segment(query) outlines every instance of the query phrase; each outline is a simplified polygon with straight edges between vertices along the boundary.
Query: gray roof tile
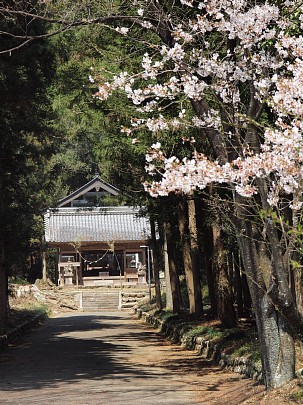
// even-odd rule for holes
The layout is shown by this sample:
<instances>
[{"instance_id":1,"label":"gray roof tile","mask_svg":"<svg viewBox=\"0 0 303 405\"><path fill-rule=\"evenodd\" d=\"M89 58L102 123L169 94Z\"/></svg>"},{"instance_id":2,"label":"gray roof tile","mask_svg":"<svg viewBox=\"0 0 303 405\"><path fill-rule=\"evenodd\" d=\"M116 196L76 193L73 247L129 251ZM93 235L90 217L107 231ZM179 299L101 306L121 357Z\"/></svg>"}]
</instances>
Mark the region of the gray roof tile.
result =
<instances>
[{"instance_id":1,"label":"gray roof tile","mask_svg":"<svg viewBox=\"0 0 303 405\"><path fill-rule=\"evenodd\" d=\"M150 227L148 218L138 216L138 209L131 207L101 207L92 209L66 208L51 209L44 215L45 227L45 236L46 242L86 242L91 241L95 242L122 241L144 241L150 237Z\"/></svg>"}]
</instances>

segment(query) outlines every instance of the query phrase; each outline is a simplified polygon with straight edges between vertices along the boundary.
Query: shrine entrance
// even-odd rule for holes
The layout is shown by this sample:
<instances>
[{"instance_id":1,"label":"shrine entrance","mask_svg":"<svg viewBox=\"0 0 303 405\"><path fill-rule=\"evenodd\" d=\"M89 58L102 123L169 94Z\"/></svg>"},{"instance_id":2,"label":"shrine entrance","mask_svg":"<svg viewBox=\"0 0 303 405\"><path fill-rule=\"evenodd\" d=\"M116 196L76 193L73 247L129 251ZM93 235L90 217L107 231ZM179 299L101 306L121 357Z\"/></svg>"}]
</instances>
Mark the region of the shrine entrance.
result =
<instances>
[{"instance_id":1,"label":"shrine entrance","mask_svg":"<svg viewBox=\"0 0 303 405\"><path fill-rule=\"evenodd\" d=\"M117 188L103 181L100 177L96 176L89 182L68 196L60 200L57 208L49 208L44 215L45 231L45 238L47 245L58 249L58 285L63 286L116 286L146 284L146 252L144 247L150 237L150 227L149 218L142 216L139 208L125 205L117 206L102 206L101 204L111 198L117 198L120 192Z\"/></svg>"}]
</instances>

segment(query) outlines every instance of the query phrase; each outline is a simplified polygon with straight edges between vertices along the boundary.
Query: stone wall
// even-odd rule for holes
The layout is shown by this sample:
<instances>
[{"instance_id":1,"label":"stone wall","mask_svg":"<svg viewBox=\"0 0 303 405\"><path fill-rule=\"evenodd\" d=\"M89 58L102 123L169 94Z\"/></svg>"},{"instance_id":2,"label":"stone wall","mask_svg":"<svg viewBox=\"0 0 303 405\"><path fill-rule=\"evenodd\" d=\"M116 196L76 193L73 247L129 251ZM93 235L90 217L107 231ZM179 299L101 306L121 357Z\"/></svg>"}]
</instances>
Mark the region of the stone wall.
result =
<instances>
[{"instance_id":1,"label":"stone wall","mask_svg":"<svg viewBox=\"0 0 303 405\"><path fill-rule=\"evenodd\" d=\"M190 350L195 350L201 357L215 361L222 369L224 368L241 374L248 378L252 378L258 381L263 381L261 364L255 363L246 357L236 357L232 355L226 354L219 344L213 342L202 336L192 336L187 333L190 328L185 322L182 324L168 321L164 321L137 308L136 312L139 318L143 319L147 323L155 327L160 329L162 334L177 343Z\"/></svg>"},{"instance_id":2,"label":"stone wall","mask_svg":"<svg viewBox=\"0 0 303 405\"><path fill-rule=\"evenodd\" d=\"M13 329L7 332L7 334L3 335L0 336L0 350L3 350L34 327L35 327L40 324L44 321L46 317L46 313L41 313L43 314L38 314L31 318L23 322Z\"/></svg>"}]
</instances>

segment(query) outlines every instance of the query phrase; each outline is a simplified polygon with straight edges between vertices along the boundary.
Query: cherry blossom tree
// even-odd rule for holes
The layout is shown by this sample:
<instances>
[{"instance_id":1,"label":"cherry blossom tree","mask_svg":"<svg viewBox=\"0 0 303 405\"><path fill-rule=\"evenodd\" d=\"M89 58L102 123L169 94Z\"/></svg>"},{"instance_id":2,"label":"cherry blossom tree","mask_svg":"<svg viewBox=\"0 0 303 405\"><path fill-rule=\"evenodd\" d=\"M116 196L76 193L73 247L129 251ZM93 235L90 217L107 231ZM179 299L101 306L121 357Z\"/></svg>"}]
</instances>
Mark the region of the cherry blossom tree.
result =
<instances>
[{"instance_id":1,"label":"cherry blossom tree","mask_svg":"<svg viewBox=\"0 0 303 405\"><path fill-rule=\"evenodd\" d=\"M188 194L197 189L204 189L211 184L230 190L229 210L249 284L259 337L265 384L269 388L278 386L294 377L294 339L302 336L302 307L298 302L299 294L288 285L293 273L293 252L298 243L300 214L302 203L302 96L301 92L303 77L303 4L297 1L289 0L251 2L246 0L183 0L177 1L135 0L107 8L103 15L93 18L82 8L78 19L67 12L61 19L55 13L51 2L41 0L43 13L27 12L26 18L42 18L51 23L59 23L60 30L83 24L100 23L130 38L138 28L151 33L150 41L143 41L146 51L142 58L142 70L138 72L121 72L108 81L103 74L93 73L91 80L99 83L96 97L106 100L114 90L124 91L132 103L137 106L138 116L134 118L128 128L120 129L133 138L134 143L141 142L136 132L143 127L151 132L153 141L146 155L146 168L154 180L145 184L146 190L154 197L175 193ZM162 140L176 133L193 147L192 157L175 156ZM0 12L8 16L23 15L21 9L9 9L4 5ZM16 39L16 48L37 37L24 37ZM194 129L198 136L185 140L189 128Z\"/></svg>"},{"instance_id":2,"label":"cherry blossom tree","mask_svg":"<svg viewBox=\"0 0 303 405\"><path fill-rule=\"evenodd\" d=\"M161 44L152 43L142 60L142 71L135 74L122 72L110 81L101 82L97 96L103 99L116 89L122 89L137 107L141 119L134 119L129 128L122 129L135 139L136 129L145 126L159 141L152 144L146 156L146 169L156 180L145 184L146 190L153 196L165 196L173 192L186 194L198 189L204 189L211 183L229 188L233 196L233 214L230 218L235 229L250 287L259 334L265 382L267 387L275 387L294 377L294 340L302 331L302 314L288 283L292 270L290 247L293 242L286 232L280 233L284 224L280 209L292 214L290 221L295 226L294 216L302 206L302 96L300 91L302 84L303 6L296 1L264 2L213 0L198 2L182 0L179 4L160 6L158 2L137 1L138 24L148 29L157 25ZM200 136L207 139L210 150L194 150L191 158L171 155L161 144L162 133L177 132L181 135L189 127L200 128ZM122 35L130 35L131 27L118 27ZM178 112L175 117L170 114L172 103ZM190 139L193 145L199 139Z\"/></svg>"}]
</instances>

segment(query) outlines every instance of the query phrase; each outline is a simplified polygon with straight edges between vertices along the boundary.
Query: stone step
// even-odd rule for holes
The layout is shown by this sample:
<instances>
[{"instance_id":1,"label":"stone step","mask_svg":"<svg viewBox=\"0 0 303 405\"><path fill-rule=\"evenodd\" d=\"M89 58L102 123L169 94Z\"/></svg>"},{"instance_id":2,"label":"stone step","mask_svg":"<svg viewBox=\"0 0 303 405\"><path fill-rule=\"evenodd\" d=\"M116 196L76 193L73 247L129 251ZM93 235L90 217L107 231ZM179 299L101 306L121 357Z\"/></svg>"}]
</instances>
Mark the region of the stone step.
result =
<instances>
[{"instance_id":1,"label":"stone step","mask_svg":"<svg viewBox=\"0 0 303 405\"><path fill-rule=\"evenodd\" d=\"M102 300L98 301L94 300L83 300L82 303L87 303L99 305L97 304L113 304L118 305L119 303L119 301L118 300L112 301L106 301Z\"/></svg>"},{"instance_id":2,"label":"stone step","mask_svg":"<svg viewBox=\"0 0 303 405\"><path fill-rule=\"evenodd\" d=\"M116 304L116 306L120 303L117 301L113 302L113 301L108 302L100 301L99 302L93 301L84 301L86 300L82 301L83 306L84 305L88 305L92 306L97 305L95 306L99 305L108 306L108 305L115 306Z\"/></svg>"},{"instance_id":3,"label":"stone step","mask_svg":"<svg viewBox=\"0 0 303 405\"><path fill-rule=\"evenodd\" d=\"M106 305L102 304L98 305L92 305L91 303L87 303L82 306L83 309L89 308L102 309L116 309L118 308L118 304L116 305Z\"/></svg>"},{"instance_id":4,"label":"stone step","mask_svg":"<svg viewBox=\"0 0 303 405\"><path fill-rule=\"evenodd\" d=\"M83 306L84 304L95 305L118 305L119 303L119 301L89 301L83 300L82 302Z\"/></svg>"},{"instance_id":5,"label":"stone step","mask_svg":"<svg viewBox=\"0 0 303 405\"><path fill-rule=\"evenodd\" d=\"M84 307L85 306L104 306L102 307L116 306L116 308L119 304L119 302L112 303L110 302L111 303L97 302L99 303L91 302L82 302L82 306Z\"/></svg>"},{"instance_id":6,"label":"stone step","mask_svg":"<svg viewBox=\"0 0 303 405\"><path fill-rule=\"evenodd\" d=\"M136 303L122 303L122 308L133 308L134 307Z\"/></svg>"},{"instance_id":7,"label":"stone step","mask_svg":"<svg viewBox=\"0 0 303 405\"><path fill-rule=\"evenodd\" d=\"M118 294L83 294L83 296L88 297L116 297L120 295Z\"/></svg>"},{"instance_id":8,"label":"stone step","mask_svg":"<svg viewBox=\"0 0 303 405\"><path fill-rule=\"evenodd\" d=\"M109 307L104 308L104 307L99 308L93 307L83 307L82 310L84 312L97 312L101 311L99 312L110 311L117 311L118 309L118 307L113 307L107 308Z\"/></svg>"},{"instance_id":9,"label":"stone step","mask_svg":"<svg viewBox=\"0 0 303 405\"><path fill-rule=\"evenodd\" d=\"M102 300L109 301L118 300L119 298L118 296L110 297L104 296L106 297L95 296L97 297L89 296L90 297L83 296L83 299L87 300L91 300L102 301Z\"/></svg>"},{"instance_id":10,"label":"stone step","mask_svg":"<svg viewBox=\"0 0 303 405\"><path fill-rule=\"evenodd\" d=\"M119 299L116 298L112 299L104 299L86 298L83 297L82 301L93 302L119 302Z\"/></svg>"},{"instance_id":11,"label":"stone step","mask_svg":"<svg viewBox=\"0 0 303 405\"><path fill-rule=\"evenodd\" d=\"M92 306L86 305L88 306L83 306L81 309L84 311L91 310L93 309L97 311L115 310L117 310L120 308L117 306Z\"/></svg>"},{"instance_id":12,"label":"stone step","mask_svg":"<svg viewBox=\"0 0 303 405\"><path fill-rule=\"evenodd\" d=\"M83 291L82 296L82 309L85 311L93 311L116 310L120 307L118 306L121 305L121 309L127 310L131 309L139 302L147 296L147 293L141 292L127 292L123 291L121 297L122 302L120 304L119 295L119 291L106 290L104 291Z\"/></svg>"},{"instance_id":13,"label":"stone step","mask_svg":"<svg viewBox=\"0 0 303 405\"><path fill-rule=\"evenodd\" d=\"M138 300L138 298L134 297L122 297L122 301L127 302L137 302ZM141 297L140 300L142 299Z\"/></svg>"},{"instance_id":14,"label":"stone step","mask_svg":"<svg viewBox=\"0 0 303 405\"><path fill-rule=\"evenodd\" d=\"M95 292L91 291L87 292L88 291L82 293L82 309L85 311L96 311L113 310L117 310L119 305L119 292L115 291L101 291Z\"/></svg>"},{"instance_id":15,"label":"stone step","mask_svg":"<svg viewBox=\"0 0 303 405\"><path fill-rule=\"evenodd\" d=\"M115 296L111 297L106 296L102 297L98 296L90 296L88 297L84 296L81 298L88 300L106 300L110 301L119 299L119 296Z\"/></svg>"}]
</instances>

